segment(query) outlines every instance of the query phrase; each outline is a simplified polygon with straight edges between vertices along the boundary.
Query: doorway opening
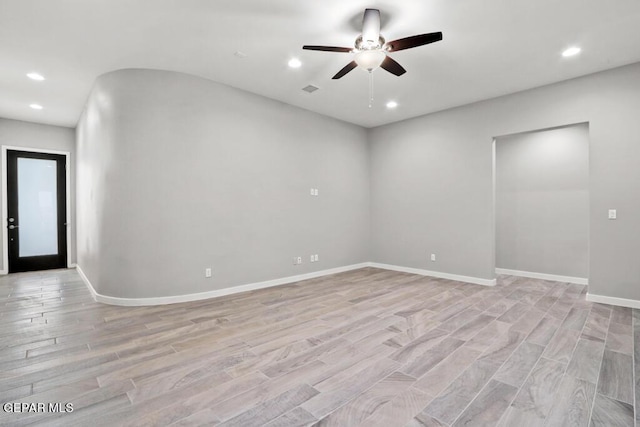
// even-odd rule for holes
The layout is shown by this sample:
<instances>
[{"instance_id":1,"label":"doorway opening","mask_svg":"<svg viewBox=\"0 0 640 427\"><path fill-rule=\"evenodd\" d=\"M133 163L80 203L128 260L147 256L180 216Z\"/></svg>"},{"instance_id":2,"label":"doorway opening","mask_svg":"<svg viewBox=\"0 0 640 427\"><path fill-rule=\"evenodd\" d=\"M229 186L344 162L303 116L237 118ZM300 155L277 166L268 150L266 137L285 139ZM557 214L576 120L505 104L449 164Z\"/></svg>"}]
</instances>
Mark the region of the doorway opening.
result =
<instances>
[{"instance_id":1,"label":"doorway opening","mask_svg":"<svg viewBox=\"0 0 640 427\"><path fill-rule=\"evenodd\" d=\"M3 272L10 273L44 270L67 267L69 256L68 250L69 180L68 165L69 153L53 151L2 146L2 158L4 175L2 188L3 214L2 236L3 240Z\"/></svg>"},{"instance_id":2,"label":"doorway opening","mask_svg":"<svg viewBox=\"0 0 640 427\"><path fill-rule=\"evenodd\" d=\"M589 236L589 131L588 122L566 126L504 136L494 138L494 169L495 257L496 273L582 284L588 284Z\"/></svg>"}]
</instances>

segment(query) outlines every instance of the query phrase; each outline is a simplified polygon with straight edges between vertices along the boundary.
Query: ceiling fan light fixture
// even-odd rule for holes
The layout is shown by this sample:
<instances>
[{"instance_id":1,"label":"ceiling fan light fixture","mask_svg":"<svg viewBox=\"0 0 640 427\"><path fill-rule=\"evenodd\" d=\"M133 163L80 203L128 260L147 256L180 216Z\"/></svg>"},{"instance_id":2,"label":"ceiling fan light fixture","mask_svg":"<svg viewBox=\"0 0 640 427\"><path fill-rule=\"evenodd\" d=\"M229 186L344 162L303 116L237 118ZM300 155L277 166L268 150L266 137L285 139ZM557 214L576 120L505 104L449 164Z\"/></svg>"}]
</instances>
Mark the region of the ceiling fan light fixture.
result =
<instances>
[{"instance_id":1,"label":"ceiling fan light fixture","mask_svg":"<svg viewBox=\"0 0 640 427\"><path fill-rule=\"evenodd\" d=\"M415 35L394 40L388 43L380 33L380 11L376 9L366 9L363 17L362 34L355 39L355 49L351 48L319 45L302 45L304 50L347 53L355 53L355 58L333 76L332 80L340 79L359 66L371 73L375 69L379 67L396 76L400 76L406 73L405 69L387 53L410 49L440 41L442 40L442 32L435 32Z\"/></svg>"},{"instance_id":2,"label":"ceiling fan light fixture","mask_svg":"<svg viewBox=\"0 0 640 427\"><path fill-rule=\"evenodd\" d=\"M380 66L386 57L385 51L377 50L366 50L360 52L356 54L355 58L355 62L362 68L368 71L372 71Z\"/></svg>"}]
</instances>

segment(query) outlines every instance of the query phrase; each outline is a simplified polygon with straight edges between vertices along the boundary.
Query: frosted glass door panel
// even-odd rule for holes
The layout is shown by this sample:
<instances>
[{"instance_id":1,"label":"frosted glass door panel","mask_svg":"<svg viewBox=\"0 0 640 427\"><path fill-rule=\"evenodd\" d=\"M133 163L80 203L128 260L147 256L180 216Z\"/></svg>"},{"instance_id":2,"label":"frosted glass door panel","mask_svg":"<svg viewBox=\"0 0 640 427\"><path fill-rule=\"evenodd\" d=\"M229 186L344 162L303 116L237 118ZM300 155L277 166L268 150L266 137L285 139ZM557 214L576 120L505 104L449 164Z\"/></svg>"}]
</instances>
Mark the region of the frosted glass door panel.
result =
<instances>
[{"instance_id":1,"label":"frosted glass door panel","mask_svg":"<svg viewBox=\"0 0 640 427\"><path fill-rule=\"evenodd\" d=\"M56 161L50 160L27 158L18 158L17 168L18 182L19 247L19 257L25 257L47 255L54 255L58 254L57 205L57 166Z\"/></svg>"}]
</instances>

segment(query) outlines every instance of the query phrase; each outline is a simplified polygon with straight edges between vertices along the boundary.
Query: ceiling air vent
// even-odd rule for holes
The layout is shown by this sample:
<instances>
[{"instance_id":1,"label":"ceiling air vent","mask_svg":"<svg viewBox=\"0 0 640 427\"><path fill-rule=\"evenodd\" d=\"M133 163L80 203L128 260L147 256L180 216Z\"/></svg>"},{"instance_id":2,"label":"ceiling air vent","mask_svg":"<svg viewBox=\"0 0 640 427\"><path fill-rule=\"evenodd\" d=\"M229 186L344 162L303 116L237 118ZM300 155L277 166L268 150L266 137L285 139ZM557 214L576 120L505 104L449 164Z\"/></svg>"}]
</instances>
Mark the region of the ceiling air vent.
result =
<instances>
[{"instance_id":1,"label":"ceiling air vent","mask_svg":"<svg viewBox=\"0 0 640 427\"><path fill-rule=\"evenodd\" d=\"M313 85L308 85L305 87L301 89L304 91L310 93L312 93L318 90L319 88Z\"/></svg>"}]
</instances>

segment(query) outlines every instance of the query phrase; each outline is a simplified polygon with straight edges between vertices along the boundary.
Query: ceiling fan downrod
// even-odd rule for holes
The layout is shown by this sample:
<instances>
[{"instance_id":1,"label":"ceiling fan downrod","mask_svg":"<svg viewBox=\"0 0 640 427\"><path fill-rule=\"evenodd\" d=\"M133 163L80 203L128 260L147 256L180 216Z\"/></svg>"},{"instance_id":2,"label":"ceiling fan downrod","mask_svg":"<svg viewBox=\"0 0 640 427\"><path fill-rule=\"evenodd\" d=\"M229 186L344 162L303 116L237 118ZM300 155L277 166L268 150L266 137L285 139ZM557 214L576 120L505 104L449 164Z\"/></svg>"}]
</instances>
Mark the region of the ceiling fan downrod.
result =
<instances>
[{"instance_id":1,"label":"ceiling fan downrod","mask_svg":"<svg viewBox=\"0 0 640 427\"><path fill-rule=\"evenodd\" d=\"M369 103L368 107L371 108L373 103L374 98L373 93L374 93L373 80L373 70L368 70L369 76Z\"/></svg>"}]
</instances>

